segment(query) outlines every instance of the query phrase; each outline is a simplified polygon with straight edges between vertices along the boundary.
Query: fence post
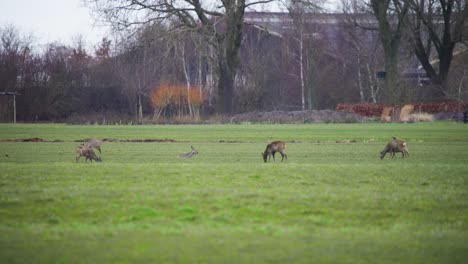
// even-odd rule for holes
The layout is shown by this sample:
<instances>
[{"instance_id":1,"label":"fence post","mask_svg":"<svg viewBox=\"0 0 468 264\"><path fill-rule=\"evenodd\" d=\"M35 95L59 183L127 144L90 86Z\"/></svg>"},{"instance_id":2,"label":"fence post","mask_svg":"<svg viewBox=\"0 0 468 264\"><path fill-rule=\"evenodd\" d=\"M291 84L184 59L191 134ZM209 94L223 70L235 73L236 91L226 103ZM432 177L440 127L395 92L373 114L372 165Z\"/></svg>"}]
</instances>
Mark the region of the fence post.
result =
<instances>
[{"instance_id":1,"label":"fence post","mask_svg":"<svg viewBox=\"0 0 468 264\"><path fill-rule=\"evenodd\" d=\"M16 124L16 94L13 94L13 103L14 119L14 124Z\"/></svg>"}]
</instances>

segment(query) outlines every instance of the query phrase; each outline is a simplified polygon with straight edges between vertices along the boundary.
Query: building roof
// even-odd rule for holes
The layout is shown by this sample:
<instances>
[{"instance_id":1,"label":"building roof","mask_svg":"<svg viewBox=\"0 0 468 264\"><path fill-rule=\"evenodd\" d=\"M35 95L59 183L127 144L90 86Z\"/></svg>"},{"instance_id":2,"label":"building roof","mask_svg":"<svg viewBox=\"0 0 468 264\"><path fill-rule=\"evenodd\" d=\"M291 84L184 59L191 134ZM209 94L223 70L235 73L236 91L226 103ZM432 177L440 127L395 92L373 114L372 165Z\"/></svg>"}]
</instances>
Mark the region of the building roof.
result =
<instances>
[{"instance_id":1,"label":"building roof","mask_svg":"<svg viewBox=\"0 0 468 264\"><path fill-rule=\"evenodd\" d=\"M293 19L290 13L286 12L246 12L244 15L244 23L255 25L267 31L282 35L283 34L292 28ZM376 26L376 18L369 14L355 14L333 13L306 13L305 20L304 20L306 24L310 24L330 26L340 26L350 22L368 26Z\"/></svg>"}]
</instances>

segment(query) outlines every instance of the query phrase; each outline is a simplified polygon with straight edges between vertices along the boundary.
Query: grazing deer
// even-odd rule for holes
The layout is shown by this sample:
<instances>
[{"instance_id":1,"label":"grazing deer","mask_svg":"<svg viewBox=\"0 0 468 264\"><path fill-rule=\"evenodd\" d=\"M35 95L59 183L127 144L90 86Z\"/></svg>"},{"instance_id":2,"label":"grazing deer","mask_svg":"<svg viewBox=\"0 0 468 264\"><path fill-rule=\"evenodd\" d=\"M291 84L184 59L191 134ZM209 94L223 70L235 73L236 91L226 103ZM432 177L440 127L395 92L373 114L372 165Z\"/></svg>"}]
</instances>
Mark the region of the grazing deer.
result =
<instances>
[{"instance_id":1,"label":"grazing deer","mask_svg":"<svg viewBox=\"0 0 468 264\"><path fill-rule=\"evenodd\" d=\"M181 158L190 158L195 155L199 153L192 145L191 147L191 152L185 153L180 153L179 156Z\"/></svg>"},{"instance_id":2,"label":"grazing deer","mask_svg":"<svg viewBox=\"0 0 468 264\"><path fill-rule=\"evenodd\" d=\"M102 156L101 150L101 147L100 146L102 142L103 141L98 139L92 138L90 139L88 139L85 144L93 148L96 148Z\"/></svg>"},{"instance_id":3,"label":"grazing deer","mask_svg":"<svg viewBox=\"0 0 468 264\"><path fill-rule=\"evenodd\" d=\"M286 143L283 141L275 141L267 145L266 150L262 153L261 154L263 158L264 162L267 162L267 157L269 162L271 156L273 156L274 162L275 160L275 153L278 152L282 155L282 160L285 159L287 160L287 155L285 152L286 147Z\"/></svg>"},{"instance_id":4,"label":"grazing deer","mask_svg":"<svg viewBox=\"0 0 468 264\"><path fill-rule=\"evenodd\" d=\"M409 155L407 144L405 140L397 139L397 138L393 136L393 140L388 143L385 147L380 153L380 158L383 159L386 154L390 152L391 158L394 158L396 152L401 152L403 158Z\"/></svg>"},{"instance_id":5,"label":"grazing deer","mask_svg":"<svg viewBox=\"0 0 468 264\"><path fill-rule=\"evenodd\" d=\"M91 163L94 159L96 162L100 162L102 161L101 157L98 157L94 152L91 146L83 144L81 144L76 147L77 156L76 157L76 162L78 162L82 155L83 156L85 157L85 162L89 161L88 160L88 159L91 160Z\"/></svg>"}]
</instances>

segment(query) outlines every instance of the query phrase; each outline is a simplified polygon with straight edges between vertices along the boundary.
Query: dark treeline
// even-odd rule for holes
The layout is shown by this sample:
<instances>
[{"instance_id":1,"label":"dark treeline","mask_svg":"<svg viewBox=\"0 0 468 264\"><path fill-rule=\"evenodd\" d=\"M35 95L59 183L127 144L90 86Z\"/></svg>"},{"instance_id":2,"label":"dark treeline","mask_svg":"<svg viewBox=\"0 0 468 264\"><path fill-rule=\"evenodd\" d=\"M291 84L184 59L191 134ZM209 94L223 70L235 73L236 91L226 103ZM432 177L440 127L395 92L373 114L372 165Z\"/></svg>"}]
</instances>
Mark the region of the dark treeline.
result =
<instances>
[{"instance_id":1,"label":"dark treeline","mask_svg":"<svg viewBox=\"0 0 468 264\"><path fill-rule=\"evenodd\" d=\"M104 117L113 122L119 120L143 122L158 118L174 117L192 119L216 113L218 68L214 59L216 51L195 31L174 30L174 25L156 23L147 25L119 40L104 39L93 48L88 48L79 40L71 45L52 43L39 50L30 38L21 34L14 26L0 27L0 90L20 93L16 98L18 120L26 122L43 121L84 121L95 116ZM245 13L238 69L235 75L232 103L233 112L318 109L333 108L339 103L366 102L389 102L384 78L376 78L385 71L385 54L378 31L366 29L349 19L349 14L304 14L290 9L289 13ZM414 52L409 30L407 35L403 35L398 54L397 102L420 101L433 101L451 99L462 100L468 98L467 79L468 58L465 45L461 40L454 53L452 65L444 84L444 93L431 93L431 89L441 86L430 81L422 68L417 68L421 64ZM0 121L11 121L11 97L0 96Z\"/></svg>"}]
</instances>

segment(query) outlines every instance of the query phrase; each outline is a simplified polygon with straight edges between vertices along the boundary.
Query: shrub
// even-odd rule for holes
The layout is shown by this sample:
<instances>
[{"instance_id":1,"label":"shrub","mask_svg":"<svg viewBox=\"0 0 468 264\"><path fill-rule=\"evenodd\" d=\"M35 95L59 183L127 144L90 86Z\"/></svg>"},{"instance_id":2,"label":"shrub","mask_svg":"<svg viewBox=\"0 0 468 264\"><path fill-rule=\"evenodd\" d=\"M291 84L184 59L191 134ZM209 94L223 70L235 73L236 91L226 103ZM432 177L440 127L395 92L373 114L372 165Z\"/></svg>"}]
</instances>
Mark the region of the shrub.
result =
<instances>
[{"instance_id":1,"label":"shrub","mask_svg":"<svg viewBox=\"0 0 468 264\"><path fill-rule=\"evenodd\" d=\"M410 104L406 104L408 105L403 106L400 112L399 119L399 121L404 122L408 122L410 118L410 116L413 112L414 110L414 106Z\"/></svg>"},{"instance_id":2,"label":"shrub","mask_svg":"<svg viewBox=\"0 0 468 264\"><path fill-rule=\"evenodd\" d=\"M363 116L372 117L376 117L381 116L382 113L385 107L392 107L395 105L387 104L365 103L358 103L356 104L338 104L336 108L336 110L341 111L347 111L355 113Z\"/></svg>"},{"instance_id":3,"label":"shrub","mask_svg":"<svg viewBox=\"0 0 468 264\"><path fill-rule=\"evenodd\" d=\"M341 111L347 111L355 113L360 115L369 117L371 116L376 117L380 116L382 119L382 121L388 121L389 117L391 117L391 120L401 120L402 117L405 120L410 113L406 112L410 110L410 106L412 106L414 112L422 112L432 114L440 113L445 112L461 112L468 109L468 102L452 100L441 102L429 102L407 103L408 108L402 109L403 113L400 112L400 108L396 105L390 104L360 103L352 104L339 104L336 106L336 110ZM392 111L388 110L392 107ZM387 108L386 112L383 111Z\"/></svg>"},{"instance_id":4,"label":"shrub","mask_svg":"<svg viewBox=\"0 0 468 264\"><path fill-rule=\"evenodd\" d=\"M190 117L199 120L199 113L200 107L203 102L203 96L196 87L191 87L189 89L184 85L163 84L153 89L150 96L151 102L154 109L153 120L159 120L160 116L169 116L181 118L191 113Z\"/></svg>"},{"instance_id":5,"label":"shrub","mask_svg":"<svg viewBox=\"0 0 468 264\"><path fill-rule=\"evenodd\" d=\"M408 121L411 122L419 122L428 121L432 121L434 120L434 116L432 114L426 113L414 113L408 116Z\"/></svg>"},{"instance_id":6,"label":"shrub","mask_svg":"<svg viewBox=\"0 0 468 264\"><path fill-rule=\"evenodd\" d=\"M381 121L384 122L391 122L391 116L394 109L394 107L384 107L384 108L381 115Z\"/></svg>"}]
</instances>

